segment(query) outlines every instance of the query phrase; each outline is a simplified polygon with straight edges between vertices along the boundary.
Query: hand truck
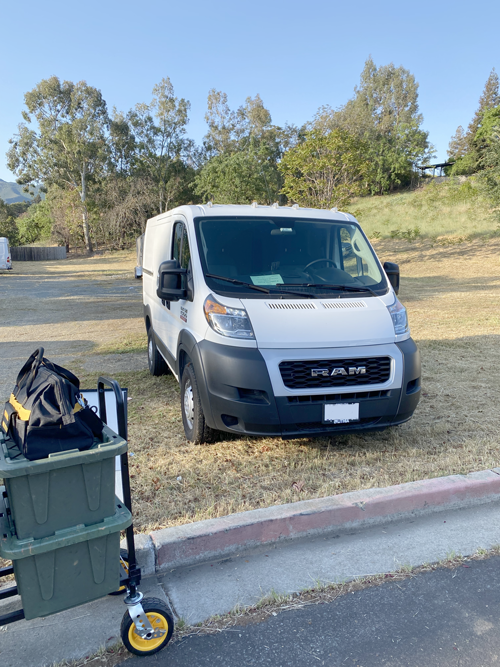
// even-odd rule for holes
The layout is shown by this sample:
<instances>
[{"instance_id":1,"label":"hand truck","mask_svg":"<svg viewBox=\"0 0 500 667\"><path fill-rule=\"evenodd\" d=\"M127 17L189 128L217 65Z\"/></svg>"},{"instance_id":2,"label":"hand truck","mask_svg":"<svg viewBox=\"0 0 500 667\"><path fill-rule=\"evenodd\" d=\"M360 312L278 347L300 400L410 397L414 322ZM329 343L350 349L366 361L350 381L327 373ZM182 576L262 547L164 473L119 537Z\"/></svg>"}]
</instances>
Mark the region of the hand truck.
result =
<instances>
[{"instance_id":1,"label":"hand truck","mask_svg":"<svg viewBox=\"0 0 500 667\"><path fill-rule=\"evenodd\" d=\"M163 649L171 639L174 628L174 622L172 614L165 602L157 598L145 598L138 589L141 579L141 570L137 563L135 549L133 523L126 530L126 541L127 549L120 552L120 589L112 594L117 594L126 591L125 603L127 608L121 623L120 636L126 648L131 652L139 656L151 655ZM107 419L105 386L113 392L116 403L118 435L127 441L127 427L126 408L122 390L117 381L100 376L97 385L99 415L105 424ZM120 456L123 502L127 509L132 513L128 454L125 450ZM0 616L0 627L25 618L24 611L22 609ZM0 601L18 594L18 585L0 588ZM0 578L14 574L14 566L0 568ZM8 502L7 496L4 492L4 500Z\"/></svg>"}]
</instances>

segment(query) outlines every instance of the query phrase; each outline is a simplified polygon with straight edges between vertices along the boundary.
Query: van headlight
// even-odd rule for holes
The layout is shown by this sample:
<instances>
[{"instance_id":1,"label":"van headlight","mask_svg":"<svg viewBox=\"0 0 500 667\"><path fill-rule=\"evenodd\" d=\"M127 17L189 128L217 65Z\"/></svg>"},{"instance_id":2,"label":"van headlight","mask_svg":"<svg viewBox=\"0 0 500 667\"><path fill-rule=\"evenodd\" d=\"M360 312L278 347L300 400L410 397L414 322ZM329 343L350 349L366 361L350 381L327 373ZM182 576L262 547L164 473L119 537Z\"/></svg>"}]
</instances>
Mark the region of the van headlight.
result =
<instances>
[{"instance_id":1,"label":"van headlight","mask_svg":"<svg viewBox=\"0 0 500 667\"><path fill-rule=\"evenodd\" d=\"M243 339L255 339L254 333L247 313L245 309L240 309L223 306L211 295L206 298L204 305L204 312L208 323L214 331L224 336Z\"/></svg>"},{"instance_id":2,"label":"van headlight","mask_svg":"<svg viewBox=\"0 0 500 667\"><path fill-rule=\"evenodd\" d=\"M395 302L390 306L387 307L392 318L393 323L395 332L396 335L400 335L405 334L409 332L409 327L407 313L406 309L400 302L396 297Z\"/></svg>"}]
</instances>

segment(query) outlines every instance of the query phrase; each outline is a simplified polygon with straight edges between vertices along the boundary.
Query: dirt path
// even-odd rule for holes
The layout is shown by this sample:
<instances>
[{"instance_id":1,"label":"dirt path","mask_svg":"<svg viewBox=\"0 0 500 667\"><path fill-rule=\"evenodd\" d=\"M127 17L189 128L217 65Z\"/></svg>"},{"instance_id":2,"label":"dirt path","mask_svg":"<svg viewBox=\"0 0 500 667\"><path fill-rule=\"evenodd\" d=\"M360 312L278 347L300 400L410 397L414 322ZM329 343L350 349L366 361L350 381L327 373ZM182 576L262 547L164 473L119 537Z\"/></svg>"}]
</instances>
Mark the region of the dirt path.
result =
<instances>
[{"instance_id":1,"label":"dirt path","mask_svg":"<svg viewBox=\"0 0 500 667\"><path fill-rule=\"evenodd\" d=\"M0 401L6 400L12 389L18 372L31 353L40 345L44 347L46 356L57 363L75 370L101 371L109 375L121 371L147 369L147 358L144 352L123 355L112 352L121 348L123 341L138 340L145 334L142 316L142 282L134 278L133 268L135 263L133 253L123 253L50 262L17 262L12 273L0 275ZM100 352L110 351L110 354L95 354Z\"/></svg>"}]
</instances>

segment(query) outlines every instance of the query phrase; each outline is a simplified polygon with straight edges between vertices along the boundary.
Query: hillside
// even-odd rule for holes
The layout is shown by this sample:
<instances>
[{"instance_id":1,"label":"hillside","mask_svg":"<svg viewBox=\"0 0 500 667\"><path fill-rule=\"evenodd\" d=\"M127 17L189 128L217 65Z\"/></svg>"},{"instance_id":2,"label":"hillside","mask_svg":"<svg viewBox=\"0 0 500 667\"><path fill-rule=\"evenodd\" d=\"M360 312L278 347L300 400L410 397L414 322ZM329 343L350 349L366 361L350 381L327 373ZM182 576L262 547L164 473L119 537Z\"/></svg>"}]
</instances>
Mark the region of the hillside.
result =
<instances>
[{"instance_id":1,"label":"hillside","mask_svg":"<svg viewBox=\"0 0 500 667\"><path fill-rule=\"evenodd\" d=\"M489 204L484 197L476 180L472 178L465 180L457 178L438 183L431 182L416 190L381 196L362 197L354 200L349 209L358 219L370 239L399 238L411 241L421 238L436 240L442 237L450 242L460 242L484 235L498 235L499 231L498 219L493 215Z\"/></svg>"},{"instance_id":2,"label":"hillside","mask_svg":"<svg viewBox=\"0 0 500 667\"><path fill-rule=\"evenodd\" d=\"M6 204L10 204L25 201L31 200L31 198L22 188L25 187L14 182L7 182L1 179L0 180L0 197ZM39 188L34 188L35 194L38 192Z\"/></svg>"}]
</instances>

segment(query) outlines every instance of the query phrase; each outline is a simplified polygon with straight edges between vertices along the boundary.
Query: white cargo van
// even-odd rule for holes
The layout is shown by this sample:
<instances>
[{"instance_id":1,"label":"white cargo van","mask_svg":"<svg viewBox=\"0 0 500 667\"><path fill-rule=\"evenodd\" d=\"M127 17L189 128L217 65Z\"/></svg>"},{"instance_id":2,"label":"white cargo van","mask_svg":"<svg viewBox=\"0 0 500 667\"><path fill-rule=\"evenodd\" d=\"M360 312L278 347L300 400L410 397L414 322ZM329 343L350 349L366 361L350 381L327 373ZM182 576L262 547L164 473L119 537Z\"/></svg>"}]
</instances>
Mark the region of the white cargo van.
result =
<instances>
[{"instance_id":1,"label":"white cargo van","mask_svg":"<svg viewBox=\"0 0 500 667\"><path fill-rule=\"evenodd\" d=\"M383 268L355 217L341 212L277 206L182 206L147 221L143 260L143 297L150 373L157 376L170 369L179 382L183 423L187 439L201 444L213 429L235 433L288 438L318 436L381 428L409 421L420 399L420 355L410 335L406 311L397 298L399 286L399 266L386 261Z\"/></svg>"},{"instance_id":2,"label":"white cargo van","mask_svg":"<svg viewBox=\"0 0 500 667\"><path fill-rule=\"evenodd\" d=\"M5 269L9 270L13 268L12 267L10 251L8 239L4 237L0 237L0 269Z\"/></svg>"}]
</instances>

